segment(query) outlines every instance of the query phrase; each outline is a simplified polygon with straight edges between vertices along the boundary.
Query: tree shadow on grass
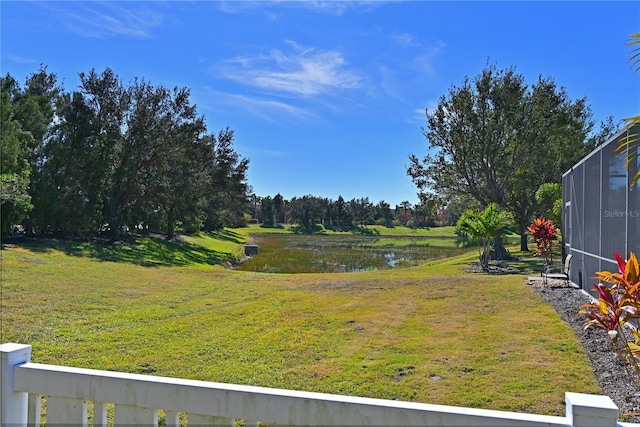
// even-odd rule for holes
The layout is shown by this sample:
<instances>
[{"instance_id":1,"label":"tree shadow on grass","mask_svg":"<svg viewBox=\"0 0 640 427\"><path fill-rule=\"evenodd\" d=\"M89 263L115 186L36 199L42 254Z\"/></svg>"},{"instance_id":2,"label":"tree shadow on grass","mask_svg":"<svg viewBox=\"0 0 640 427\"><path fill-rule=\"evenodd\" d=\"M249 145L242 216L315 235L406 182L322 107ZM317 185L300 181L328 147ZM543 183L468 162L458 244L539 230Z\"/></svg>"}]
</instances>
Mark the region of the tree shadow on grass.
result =
<instances>
[{"instance_id":1,"label":"tree shadow on grass","mask_svg":"<svg viewBox=\"0 0 640 427\"><path fill-rule=\"evenodd\" d=\"M545 268L545 260L535 249L528 252L513 252L518 257L518 261L512 264L524 272L540 274ZM559 248L554 250L552 261L552 267L557 268L563 268L564 262Z\"/></svg>"},{"instance_id":2,"label":"tree shadow on grass","mask_svg":"<svg viewBox=\"0 0 640 427\"><path fill-rule=\"evenodd\" d=\"M302 225L295 225L291 227L291 231L295 234L322 234L326 233L324 227L318 224L313 224L306 227Z\"/></svg>"},{"instance_id":3,"label":"tree shadow on grass","mask_svg":"<svg viewBox=\"0 0 640 427\"><path fill-rule=\"evenodd\" d=\"M380 234L379 230L371 228L369 228L365 226L359 226L351 228L350 232L353 234L367 235L371 236L372 235L380 235Z\"/></svg>"},{"instance_id":4,"label":"tree shadow on grass","mask_svg":"<svg viewBox=\"0 0 640 427\"><path fill-rule=\"evenodd\" d=\"M478 271L493 274L533 274L537 275L543 270L543 262L541 258L535 257L531 254L519 252L516 260L502 261L491 260L487 270L482 270L478 263L471 268L472 271Z\"/></svg>"},{"instance_id":5,"label":"tree shadow on grass","mask_svg":"<svg viewBox=\"0 0 640 427\"><path fill-rule=\"evenodd\" d=\"M169 241L157 238L143 237L134 237L125 242L121 241L113 243L107 243L94 241L86 242L50 239L22 239L10 243L34 252L43 253L56 250L71 256L84 257L113 262L125 262L147 267L174 266L184 266L196 264L221 265L231 264L235 260L232 254L213 250L178 241Z\"/></svg>"},{"instance_id":6,"label":"tree shadow on grass","mask_svg":"<svg viewBox=\"0 0 640 427\"><path fill-rule=\"evenodd\" d=\"M218 230L205 233L210 237L220 240L224 240L239 244L245 244L245 238L240 234L230 230L224 229L222 230Z\"/></svg>"}]
</instances>

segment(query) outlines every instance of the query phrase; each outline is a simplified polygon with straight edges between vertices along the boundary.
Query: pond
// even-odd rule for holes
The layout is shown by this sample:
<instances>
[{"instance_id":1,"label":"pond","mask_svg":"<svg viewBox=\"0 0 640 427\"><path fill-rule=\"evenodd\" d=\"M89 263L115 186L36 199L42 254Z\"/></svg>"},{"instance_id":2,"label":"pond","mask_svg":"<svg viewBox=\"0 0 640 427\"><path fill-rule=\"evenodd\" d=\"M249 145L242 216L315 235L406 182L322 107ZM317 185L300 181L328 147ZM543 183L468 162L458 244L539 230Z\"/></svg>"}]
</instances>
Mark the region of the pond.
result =
<instances>
[{"instance_id":1,"label":"pond","mask_svg":"<svg viewBox=\"0 0 640 427\"><path fill-rule=\"evenodd\" d=\"M259 254L251 257L237 267L238 270L276 273L335 272L354 272L416 266L427 261L457 255L468 249L456 247L456 237L435 239L431 237L387 237L346 234L312 235L288 234L257 234L252 236L254 243L260 246Z\"/></svg>"}]
</instances>

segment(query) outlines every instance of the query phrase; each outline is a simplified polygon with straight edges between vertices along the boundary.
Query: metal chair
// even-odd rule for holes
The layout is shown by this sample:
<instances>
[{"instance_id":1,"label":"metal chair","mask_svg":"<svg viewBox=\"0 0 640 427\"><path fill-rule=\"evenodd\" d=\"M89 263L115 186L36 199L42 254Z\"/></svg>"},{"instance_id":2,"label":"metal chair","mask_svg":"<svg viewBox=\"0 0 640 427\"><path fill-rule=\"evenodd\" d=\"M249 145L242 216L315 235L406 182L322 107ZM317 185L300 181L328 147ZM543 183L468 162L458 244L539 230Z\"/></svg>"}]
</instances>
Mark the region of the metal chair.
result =
<instances>
[{"instance_id":1,"label":"metal chair","mask_svg":"<svg viewBox=\"0 0 640 427\"><path fill-rule=\"evenodd\" d=\"M570 266L573 255L572 254L568 254L565 259L564 264L562 269L557 269L554 273L554 269L550 268L542 272L541 275L543 279L543 286L547 286L549 280L563 280L565 285L565 286L569 286L569 282Z\"/></svg>"}]
</instances>

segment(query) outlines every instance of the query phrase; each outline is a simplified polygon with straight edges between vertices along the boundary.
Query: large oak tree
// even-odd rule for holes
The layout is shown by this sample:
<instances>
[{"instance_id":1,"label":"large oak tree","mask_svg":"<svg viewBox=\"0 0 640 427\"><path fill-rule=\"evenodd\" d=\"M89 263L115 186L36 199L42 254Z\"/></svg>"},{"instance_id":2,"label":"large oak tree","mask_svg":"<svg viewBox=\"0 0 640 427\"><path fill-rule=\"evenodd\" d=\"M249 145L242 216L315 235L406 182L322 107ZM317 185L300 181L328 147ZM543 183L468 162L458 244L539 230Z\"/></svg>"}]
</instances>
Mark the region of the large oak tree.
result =
<instances>
[{"instance_id":1,"label":"large oak tree","mask_svg":"<svg viewBox=\"0 0 640 427\"><path fill-rule=\"evenodd\" d=\"M585 99L571 100L564 88L558 88L553 79L540 77L531 87L513 67L500 71L490 64L475 78L466 77L460 86L452 86L447 95L443 95L434 111L426 111L427 125L423 132L428 144L428 154L422 158L412 154L407 172L422 193L435 193L447 198L459 196L470 197L485 207L494 202L511 213L522 236L521 249L527 251L526 228L537 207L535 192L540 185L546 182L561 182L561 175L595 146L596 138L590 136L594 125L590 109ZM602 131L608 135L612 130L608 128Z\"/></svg>"}]
</instances>

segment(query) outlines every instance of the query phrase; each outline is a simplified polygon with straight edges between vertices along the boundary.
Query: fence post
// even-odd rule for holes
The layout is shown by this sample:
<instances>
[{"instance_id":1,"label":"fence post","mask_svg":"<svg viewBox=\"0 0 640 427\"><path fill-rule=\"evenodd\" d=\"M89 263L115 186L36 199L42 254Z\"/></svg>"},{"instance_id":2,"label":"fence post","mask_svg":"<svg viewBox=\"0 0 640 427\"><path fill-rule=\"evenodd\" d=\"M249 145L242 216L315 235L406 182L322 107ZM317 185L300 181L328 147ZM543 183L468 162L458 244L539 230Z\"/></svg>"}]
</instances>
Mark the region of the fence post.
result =
<instances>
[{"instance_id":1,"label":"fence post","mask_svg":"<svg viewBox=\"0 0 640 427\"><path fill-rule=\"evenodd\" d=\"M5 344L0 344L0 426L5 425L11 425L26 426L27 422L28 408L28 394L24 392L14 392L13 386L14 370L15 366L30 362L32 346L13 343L7 343Z\"/></svg>"},{"instance_id":2,"label":"fence post","mask_svg":"<svg viewBox=\"0 0 640 427\"><path fill-rule=\"evenodd\" d=\"M607 396L565 392L566 410L566 415L572 426L577 427L616 427L619 409L611 399Z\"/></svg>"}]
</instances>

